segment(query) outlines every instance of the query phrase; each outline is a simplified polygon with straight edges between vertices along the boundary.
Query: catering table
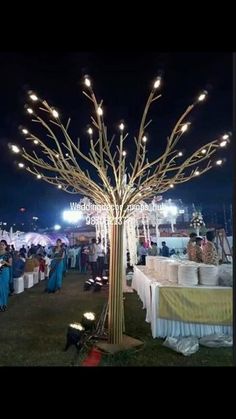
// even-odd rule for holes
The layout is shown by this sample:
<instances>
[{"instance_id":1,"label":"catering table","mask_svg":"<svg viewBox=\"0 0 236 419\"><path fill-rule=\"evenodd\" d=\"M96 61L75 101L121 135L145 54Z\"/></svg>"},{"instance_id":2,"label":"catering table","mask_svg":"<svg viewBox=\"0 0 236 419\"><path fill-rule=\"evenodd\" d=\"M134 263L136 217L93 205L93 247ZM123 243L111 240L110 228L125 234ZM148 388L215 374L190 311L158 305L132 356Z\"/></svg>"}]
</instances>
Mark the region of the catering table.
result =
<instances>
[{"instance_id":1,"label":"catering table","mask_svg":"<svg viewBox=\"0 0 236 419\"><path fill-rule=\"evenodd\" d=\"M160 280L155 271L145 266L135 266L132 286L137 292L143 304L143 308L146 309L146 321L151 323L152 337L181 336L195 336L200 337L216 333L223 333L227 335L232 335L232 288L215 286L214 287L202 286L182 286L177 284L171 283L167 280Z\"/></svg>"}]
</instances>

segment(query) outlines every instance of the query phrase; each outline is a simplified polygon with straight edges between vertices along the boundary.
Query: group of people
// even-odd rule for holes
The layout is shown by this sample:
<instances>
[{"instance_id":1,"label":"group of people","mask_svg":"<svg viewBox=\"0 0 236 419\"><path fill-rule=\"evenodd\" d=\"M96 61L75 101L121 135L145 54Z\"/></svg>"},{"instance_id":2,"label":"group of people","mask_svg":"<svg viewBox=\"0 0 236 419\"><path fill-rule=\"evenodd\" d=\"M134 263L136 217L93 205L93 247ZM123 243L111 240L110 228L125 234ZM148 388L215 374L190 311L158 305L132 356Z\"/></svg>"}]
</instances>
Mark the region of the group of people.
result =
<instances>
[{"instance_id":1,"label":"group of people","mask_svg":"<svg viewBox=\"0 0 236 419\"><path fill-rule=\"evenodd\" d=\"M206 234L206 241L203 240L203 237L199 236L195 233L190 233L190 239L188 243L186 251L184 250L183 254L187 253L189 261L194 261L198 263L202 263L215 265L219 265L219 259L216 247L214 243L215 235L214 231L208 231ZM159 253L158 252L157 244L152 241L149 249L142 241L138 248L138 264L145 265L146 263L146 256L155 256L159 255L165 257L169 257L176 254L175 249L170 250L165 241L163 241Z\"/></svg>"},{"instance_id":2,"label":"group of people","mask_svg":"<svg viewBox=\"0 0 236 419\"><path fill-rule=\"evenodd\" d=\"M148 249L143 242L141 243L138 249L138 254L139 264L144 265L146 264L146 256L158 256L158 252L157 243L151 241L150 247ZM175 250L173 249L170 251L168 246L167 246L165 241L162 242L162 247L160 248L159 255L165 257L169 257L174 254L175 254Z\"/></svg>"},{"instance_id":3,"label":"group of people","mask_svg":"<svg viewBox=\"0 0 236 419\"><path fill-rule=\"evenodd\" d=\"M203 246L203 238L195 233L190 233L190 239L188 243L187 248L188 259L195 262L208 264L215 265L219 265L219 260L218 253L216 247L214 243L215 235L214 231L208 231L206 234L206 242Z\"/></svg>"}]
</instances>

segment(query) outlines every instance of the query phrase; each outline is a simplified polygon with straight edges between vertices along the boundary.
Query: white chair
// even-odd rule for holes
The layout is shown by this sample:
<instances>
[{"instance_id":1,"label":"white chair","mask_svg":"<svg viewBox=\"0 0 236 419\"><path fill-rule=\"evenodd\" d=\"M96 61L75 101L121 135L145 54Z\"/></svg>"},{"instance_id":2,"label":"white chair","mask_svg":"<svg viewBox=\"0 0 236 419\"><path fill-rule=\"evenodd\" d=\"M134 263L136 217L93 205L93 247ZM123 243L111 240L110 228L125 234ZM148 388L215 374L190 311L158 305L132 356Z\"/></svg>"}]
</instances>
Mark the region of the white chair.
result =
<instances>
[{"instance_id":1,"label":"white chair","mask_svg":"<svg viewBox=\"0 0 236 419\"><path fill-rule=\"evenodd\" d=\"M31 273L25 273L24 276L24 288L30 288L34 285L33 278L33 272L29 272Z\"/></svg>"},{"instance_id":2,"label":"white chair","mask_svg":"<svg viewBox=\"0 0 236 419\"><path fill-rule=\"evenodd\" d=\"M14 283L14 293L17 294L24 292L24 279L22 275L21 277L17 278L15 278L13 279Z\"/></svg>"},{"instance_id":3,"label":"white chair","mask_svg":"<svg viewBox=\"0 0 236 419\"><path fill-rule=\"evenodd\" d=\"M33 283L34 285L38 283L39 281L39 272L34 271L33 274Z\"/></svg>"}]
</instances>

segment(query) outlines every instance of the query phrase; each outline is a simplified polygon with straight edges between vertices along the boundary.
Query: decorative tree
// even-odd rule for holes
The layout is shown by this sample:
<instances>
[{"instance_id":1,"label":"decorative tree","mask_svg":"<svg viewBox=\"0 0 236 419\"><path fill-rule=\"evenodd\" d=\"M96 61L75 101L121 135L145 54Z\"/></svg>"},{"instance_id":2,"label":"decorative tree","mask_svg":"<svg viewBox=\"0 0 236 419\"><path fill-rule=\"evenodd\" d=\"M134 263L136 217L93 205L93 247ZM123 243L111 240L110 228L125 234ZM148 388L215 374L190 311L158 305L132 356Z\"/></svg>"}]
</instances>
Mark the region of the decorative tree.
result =
<instances>
[{"instance_id":1,"label":"decorative tree","mask_svg":"<svg viewBox=\"0 0 236 419\"><path fill-rule=\"evenodd\" d=\"M82 151L80 140L76 143L71 137L68 130L71 119L64 125L58 111L44 100L39 99L33 92L29 92L29 98L35 106L27 106L26 110L38 127L44 128L48 138L41 133L35 134L28 128L21 128L22 134L39 148L39 152L28 152L12 144L13 152L22 152L22 157L30 163L25 169L35 176L71 194L82 194L90 198L96 204L106 204L109 211L111 233L110 266L109 310L108 321L109 343L120 344L123 338L123 297L122 293L123 255L123 230L124 220L131 215L130 205L136 205L142 200L164 193L180 183L186 182L210 170L214 164L211 159L222 143L222 139L218 138L209 142L187 157L183 158L183 153L176 148L182 136L188 129L190 125L186 118L194 108L206 98L207 92L202 92L195 102L188 107L178 120L167 140L165 150L162 155L149 162L147 156L147 128L151 121L146 122L149 108L161 95L156 94L162 82L159 77L154 81L144 109L137 136L133 138L137 149L127 167L127 152L124 147L124 142L129 134L124 134L125 126L122 121L119 126L119 143L114 147L114 136L110 139L103 115L102 101L98 102L92 87L91 79L86 75L83 82L87 91L83 92L92 104L94 109L94 114L91 118L93 127L89 127L90 149L88 154ZM18 167L23 168L25 163L20 162ZM63 134L64 142L59 139L59 135ZM221 165L223 161L219 159L216 164ZM90 171L85 168L84 164L89 167Z\"/></svg>"},{"instance_id":2,"label":"decorative tree","mask_svg":"<svg viewBox=\"0 0 236 419\"><path fill-rule=\"evenodd\" d=\"M205 224L203 220L203 215L202 217L201 209L198 209L194 211L192 215L194 215L193 216L190 223L190 227L192 227L196 230L196 234L199 235L200 229L200 228L205 226Z\"/></svg>"}]
</instances>

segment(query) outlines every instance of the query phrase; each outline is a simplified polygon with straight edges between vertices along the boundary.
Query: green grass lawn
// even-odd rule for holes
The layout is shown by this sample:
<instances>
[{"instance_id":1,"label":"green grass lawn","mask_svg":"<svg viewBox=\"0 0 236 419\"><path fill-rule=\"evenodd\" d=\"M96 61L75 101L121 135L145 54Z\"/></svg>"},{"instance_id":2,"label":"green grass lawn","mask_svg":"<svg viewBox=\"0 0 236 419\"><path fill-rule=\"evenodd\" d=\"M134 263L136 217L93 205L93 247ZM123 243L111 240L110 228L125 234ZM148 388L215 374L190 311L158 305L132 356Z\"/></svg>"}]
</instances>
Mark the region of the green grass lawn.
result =
<instances>
[{"instance_id":1,"label":"green grass lawn","mask_svg":"<svg viewBox=\"0 0 236 419\"><path fill-rule=\"evenodd\" d=\"M67 325L72 322L79 322L83 313L87 311L93 311L99 316L107 299L107 292L96 293L83 291L84 275L80 275L73 272L66 276L61 293L53 294L42 293L45 287L45 281L37 285L21 294L10 297L8 311L0 314L0 366L79 366L86 355L86 349L79 356L74 346L63 352L66 339ZM164 347L162 339L152 339L150 325L145 322L145 312L142 308L142 304L135 293L125 295L126 334L141 340L145 343L140 349L122 352L114 355L103 355L100 365L106 366L233 366L232 350L227 348L215 349L202 348L195 354L189 357L184 356Z\"/></svg>"}]
</instances>

